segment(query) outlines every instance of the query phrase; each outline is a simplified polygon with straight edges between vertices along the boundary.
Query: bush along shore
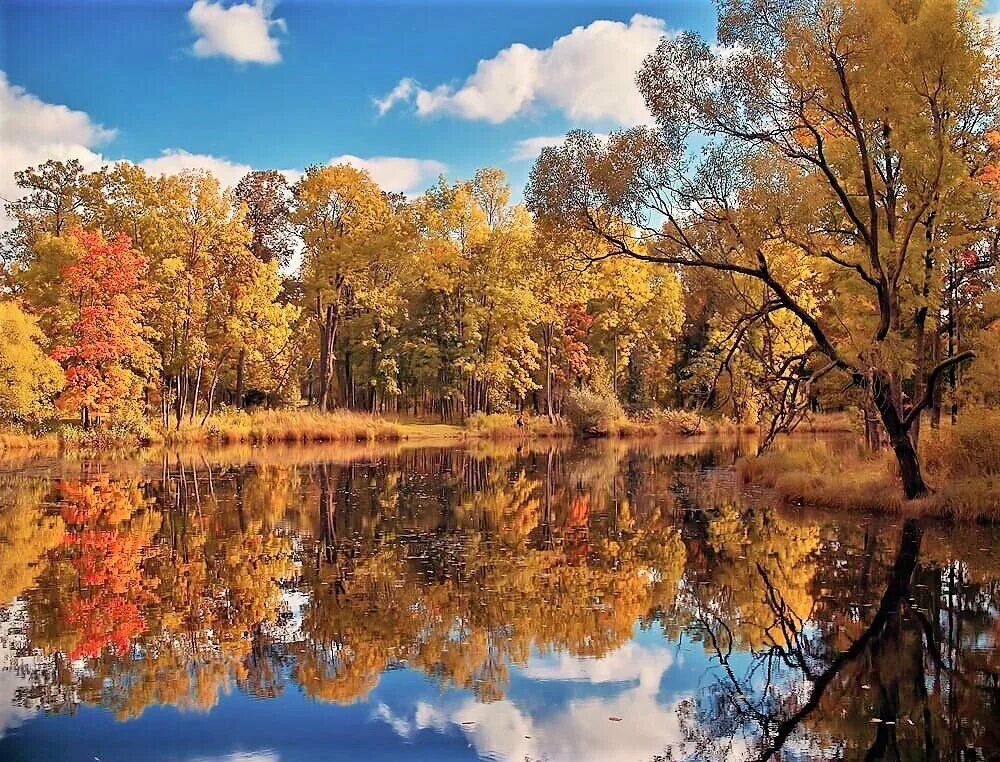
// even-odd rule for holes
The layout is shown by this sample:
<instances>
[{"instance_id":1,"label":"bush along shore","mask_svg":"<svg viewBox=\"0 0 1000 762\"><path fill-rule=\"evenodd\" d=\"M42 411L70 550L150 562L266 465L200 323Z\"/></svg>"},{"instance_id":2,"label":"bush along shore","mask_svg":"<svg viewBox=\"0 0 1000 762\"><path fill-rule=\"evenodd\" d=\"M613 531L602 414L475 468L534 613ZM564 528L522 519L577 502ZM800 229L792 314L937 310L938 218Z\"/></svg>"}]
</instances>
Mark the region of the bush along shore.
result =
<instances>
[{"instance_id":1,"label":"bush along shore","mask_svg":"<svg viewBox=\"0 0 1000 762\"><path fill-rule=\"evenodd\" d=\"M773 489L786 502L842 510L855 510L926 516L971 521L1000 522L1000 410L969 409L954 424L924 431L919 441L919 448L927 479L932 488L929 494L916 500L905 500L901 489L896 460L888 450L869 451L853 447L840 447L829 441L786 438L769 451L740 461L737 467L740 483Z\"/></svg>"}]
</instances>

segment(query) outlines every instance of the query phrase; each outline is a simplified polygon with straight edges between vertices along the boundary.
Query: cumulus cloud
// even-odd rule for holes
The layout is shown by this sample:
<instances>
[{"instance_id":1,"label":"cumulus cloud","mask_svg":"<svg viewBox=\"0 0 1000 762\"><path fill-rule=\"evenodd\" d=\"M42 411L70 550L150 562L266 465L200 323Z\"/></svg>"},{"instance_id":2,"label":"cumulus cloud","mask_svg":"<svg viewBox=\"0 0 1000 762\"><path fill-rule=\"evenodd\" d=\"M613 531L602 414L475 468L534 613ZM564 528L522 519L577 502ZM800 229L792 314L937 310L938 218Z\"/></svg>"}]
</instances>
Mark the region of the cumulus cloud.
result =
<instances>
[{"instance_id":1,"label":"cumulus cloud","mask_svg":"<svg viewBox=\"0 0 1000 762\"><path fill-rule=\"evenodd\" d=\"M565 135L553 135L551 136L536 136L516 141L510 155L510 159L514 161L532 160L538 157L544 147L557 146L564 144L565 139ZM596 133L594 136L601 140L607 139L608 134Z\"/></svg>"},{"instance_id":2,"label":"cumulus cloud","mask_svg":"<svg viewBox=\"0 0 1000 762\"><path fill-rule=\"evenodd\" d=\"M438 175L446 171L447 167L444 163L434 160L391 156L361 157L349 154L332 157L327 161L327 165L348 164L367 171L383 190L410 194L422 191ZM208 170L226 187L234 187L245 174L253 170L252 166L211 155L193 153L180 149L167 149L158 156L139 161L139 165L152 175L173 174L186 170ZM279 170L291 184L295 182L304 174L295 169Z\"/></svg>"},{"instance_id":3,"label":"cumulus cloud","mask_svg":"<svg viewBox=\"0 0 1000 762\"><path fill-rule=\"evenodd\" d=\"M254 169L249 165L243 164L206 154L195 154L179 149L166 149L159 156L139 161L139 165L151 175L175 174L187 170L207 170L216 176L223 187L234 187L244 175Z\"/></svg>"},{"instance_id":4,"label":"cumulus cloud","mask_svg":"<svg viewBox=\"0 0 1000 762\"><path fill-rule=\"evenodd\" d=\"M64 160L78 159L86 168L98 168L105 160L97 148L114 137L116 131L104 127L94 121L84 112L71 109L64 105L46 103L21 87L10 83L5 72L0 71L0 198L6 201L18 198L21 194L14 181L14 172L50 159ZM0 215L0 229L8 227L9 222L4 215Z\"/></svg>"},{"instance_id":5,"label":"cumulus cloud","mask_svg":"<svg viewBox=\"0 0 1000 762\"><path fill-rule=\"evenodd\" d=\"M0 201L13 201L23 194L14 181L14 172L52 159L59 160L78 159L88 171L116 162L97 149L104 143L114 138L116 132L97 123L85 112L46 102L8 81L6 74L0 70ZM330 158L329 165L347 163L368 171L383 189L410 195L421 192L432 183L436 176L447 171L445 163L430 159L390 156L362 157L346 154ZM207 170L216 176L224 187L234 187L245 174L256 167L209 154L191 152L178 148L168 148L159 155L141 160L136 163L152 175L172 174L187 170ZM282 169L283 173L291 184L303 175L298 169ZM12 222L0 209L0 231L8 229Z\"/></svg>"},{"instance_id":6,"label":"cumulus cloud","mask_svg":"<svg viewBox=\"0 0 1000 762\"><path fill-rule=\"evenodd\" d=\"M283 19L271 19L271 6L263 0L252 3L240 3L227 6L222 3L209 0L196 0L189 10L187 16L191 27L198 36L192 47L192 52L199 57L225 57L241 63L275 64L281 60L278 38L273 34L286 30Z\"/></svg>"},{"instance_id":7,"label":"cumulus cloud","mask_svg":"<svg viewBox=\"0 0 1000 762\"><path fill-rule=\"evenodd\" d=\"M444 698L433 702L419 699L411 711L394 712L382 703L373 714L406 740L424 728L444 733L459 729L479 755L496 760L545 759L596 762L609 759L648 759L670 748L684 751L684 738L677 709L684 696L667 699L659 689L674 660L668 649L629 643L601 660L576 657L566 654L532 659L524 670L524 678L537 681L574 681L607 686L593 695L573 697L563 703L547 704L541 713L508 698L483 704L470 697L456 701ZM609 717L620 717L622 721L612 722Z\"/></svg>"},{"instance_id":8,"label":"cumulus cloud","mask_svg":"<svg viewBox=\"0 0 1000 762\"><path fill-rule=\"evenodd\" d=\"M435 160L386 156L363 158L348 154L330 158L329 165L348 164L368 171L374 180L383 190L410 194L422 191L440 174L447 170L447 166L443 163Z\"/></svg>"},{"instance_id":9,"label":"cumulus cloud","mask_svg":"<svg viewBox=\"0 0 1000 762\"><path fill-rule=\"evenodd\" d=\"M548 48L537 49L517 42L478 64L475 71L458 87L443 83L431 89L420 88L411 78L404 79L384 98L375 100L381 114L400 102L413 102L419 115L449 114L463 118L499 123L537 108L555 108L574 121L611 120L623 125L648 124L652 119L633 79L646 56L654 51L660 39L670 33L663 20L636 13L627 23L602 19L575 28L568 34L558 38Z\"/></svg>"}]
</instances>

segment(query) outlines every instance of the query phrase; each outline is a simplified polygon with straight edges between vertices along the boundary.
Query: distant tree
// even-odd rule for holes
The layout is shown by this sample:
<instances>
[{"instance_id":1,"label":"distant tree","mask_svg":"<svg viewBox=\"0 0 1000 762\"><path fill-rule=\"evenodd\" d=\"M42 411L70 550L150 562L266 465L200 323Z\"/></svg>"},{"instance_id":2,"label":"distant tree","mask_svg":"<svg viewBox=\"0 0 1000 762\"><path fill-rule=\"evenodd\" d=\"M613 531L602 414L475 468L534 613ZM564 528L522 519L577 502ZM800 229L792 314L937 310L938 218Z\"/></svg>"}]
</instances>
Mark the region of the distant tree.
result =
<instances>
[{"instance_id":1,"label":"distant tree","mask_svg":"<svg viewBox=\"0 0 1000 762\"><path fill-rule=\"evenodd\" d=\"M234 202L245 206L244 224L251 232L250 248L254 255L263 262L275 261L283 267L288 265L296 245L295 232L290 220L292 196L289 185L283 174L275 170L250 171L239 181L234 192Z\"/></svg>"}]
</instances>

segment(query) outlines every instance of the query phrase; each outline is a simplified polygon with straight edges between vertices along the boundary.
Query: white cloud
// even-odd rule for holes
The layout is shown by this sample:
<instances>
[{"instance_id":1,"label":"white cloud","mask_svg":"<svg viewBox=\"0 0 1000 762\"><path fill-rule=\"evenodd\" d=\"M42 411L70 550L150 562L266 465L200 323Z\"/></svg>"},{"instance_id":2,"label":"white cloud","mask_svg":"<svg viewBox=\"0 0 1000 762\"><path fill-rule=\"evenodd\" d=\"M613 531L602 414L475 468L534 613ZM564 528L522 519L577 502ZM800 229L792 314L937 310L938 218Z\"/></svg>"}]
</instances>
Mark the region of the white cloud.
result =
<instances>
[{"instance_id":1,"label":"white cloud","mask_svg":"<svg viewBox=\"0 0 1000 762\"><path fill-rule=\"evenodd\" d=\"M418 87L409 77L401 81L394 90L375 102L381 114L401 101L414 101L418 115L447 114L499 123L538 107L558 108L571 120L589 122L606 119L627 126L653 121L633 79L646 56L654 51L660 39L670 33L663 20L636 13L627 23L605 20L574 28L570 33L555 40L549 48L538 49L517 43L478 63L475 71L458 89L445 83L429 90Z\"/></svg>"},{"instance_id":2,"label":"white cloud","mask_svg":"<svg viewBox=\"0 0 1000 762\"><path fill-rule=\"evenodd\" d=\"M537 680L573 680L596 684L612 682L634 682L652 687L658 686L662 675L671 667L674 661L672 652L667 649L647 647L631 641L600 659L578 657L565 653L551 654L531 660L523 670L524 677Z\"/></svg>"},{"instance_id":3,"label":"white cloud","mask_svg":"<svg viewBox=\"0 0 1000 762\"><path fill-rule=\"evenodd\" d=\"M538 157L544 147L557 146L564 144L565 139L565 135L554 135L552 136L536 136L516 141L510 155L512 161L532 160ZM608 135L596 132L595 137L602 141L607 139Z\"/></svg>"},{"instance_id":4,"label":"white cloud","mask_svg":"<svg viewBox=\"0 0 1000 762\"><path fill-rule=\"evenodd\" d=\"M418 701L411 713L395 714L383 703L374 714L404 739L412 738L417 731L430 728L442 733L458 728L481 757L502 760L544 759L589 762L612 759L629 760L649 759L670 747L687 752L677 710L685 695L667 701L660 694L660 686L674 659L665 646L651 647L631 642L600 660L563 654L532 658L522 674L531 681L572 680L593 684L628 683L619 690L604 690L598 695L571 698L561 705L547 704L544 712L534 712L509 698L483 704L469 697L461 700Z\"/></svg>"},{"instance_id":5,"label":"white cloud","mask_svg":"<svg viewBox=\"0 0 1000 762\"><path fill-rule=\"evenodd\" d=\"M114 138L115 131L94 123L86 113L70 109L66 106L46 103L18 86L9 83L5 72L0 72L0 134L3 140L14 142L26 147L75 144L91 147Z\"/></svg>"},{"instance_id":6,"label":"white cloud","mask_svg":"<svg viewBox=\"0 0 1000 762\"><path fill-rule=\"evenodd\" d=\"M162 152L160 156L139 161L139 165L151 175L175 174L187 170L206 170L211 172L220 182L223 187L233 188L244 175L254 169L249 165L243 164L206 154L195 154L179 149L167 149Z\"/></svg>"},{"instance_id":7,"label":"white cloud","mask_svg":"<svg viewBox=\"0 0 1000 762\"><path fill-rule=\"evenodd\" d=\"M248 752L238 751L219 757L198 757L193 762L280 762L280 758L278 754L269 750L263 751L254 751Z\"/></svg>"},{"instance_id":8,"label":"white cloud","mask_svg":"<svg viewBox=\"0 0 1000 762\"><path fill-rule=\"evenodd\" d=\"M410 78L403 78L385 97L373 99L379 116L383 115L397 103L409 101L416 89L416 84L414 80Z\"/></svg>"},{"instance_id":9,"label":"white cloud","mask_svg":"<svg viewBox=\"0 0 1000 762\"><path fill-rule=\"evenodd\" d=\"M329 158L327 165L348 164L368 171L374 180L384 191L414 193L421 192L437 175L446 171L448 166L436 160L389 156L380 156L365 158L349 154ZM252 166L207 154L198 154L179 149L166 149L160 156L146 159L138 164L152 175L173 174L186 170L208 170L217 178L224 187L234 187L245 174L253 170ZM282 169L282 173L290 183L296 182L302 175L301 171L293 169Z\"/></svg>"},{"instance_id":10,"label":"white cloud","mask_svg":"<svg viewBox=\"0 0 1000 762\"><path fill-rule=\"evenodd\" d=\"M283 19L271 19L271 6L263 0L252 3L240 3L226 6L221 2L215 3L210 0L196 0L187 13L188 20L198 37L192 48L193 53L200 57L222 56L241 63L255 63L272 64L281 61L279 41L272 33L286 30Z\"/></svg>"},{"instance_id":11,"label":"white cloud","mask_svg":"<svg viewBox=\"0 0 1000 762\"><path fill-rule=\"evenodd\" d=\"M114 137L115 131L96 123L84 112L71 109L66 106L47 103L22 88L9 82L5 72L0 71L0 198L5 201L14 200L23 194L14 182L14 172L50 159L64 160L77 159L88 169L97 169L105 160L95 148ZM11 225L5 215L0 214L0 231Z\"/></svg>"},{"instance_id":12,"label":"white cloud","mask_svg":"<svg viewBox=\"0 0 1000 762\"><path fill-rule=\"evenodd\" d=\"M385 156L363 158L352 155L341 155L330 159L329 165L348 164L368 171L374 180L383 190L411 194L421 192L440 174L448 169L444 163L435 160Z\"/></svg>"},{"instance_id":13,"label":"white cloud","mask_svg":"<svg viewBox=\"0 0 1000 762\"><path fill-rule=\"evenodd\" d=\"M0 620L0 740L10 730L14 729L33 718L37 713L37 707L32 704L25 706L18 701L18 694L27 690L30 694L31 682L27 676L34 669L50 666L41 662L46 658L33 655L21 656L26 652L30 653L24 635L27 630L27 605L20 599L14 602L7 608L5 617Z\"/></svg>"},{"instance_id":14,"label":"white cloud","mask_svg":"<svg viewBox=\"0 0 1000 762\"><path fill-rule=\"evenodd\" d=\"M97 150L101 144L113 138L116 132L97 123L87 114L61 105L47 103L20 87L9 83L5 73L0 70L0 201L14 200L23 195L14 180L14 172L53 159L62 160L79 159L86 170L96 170L115 161ZM448 168L440 161L407 157L379 156L366 158L346 154L330 158L329 164L348 163L369 171L375 181L385 190L413 194L421 192ZM187 170L206 170L212 172L224 187L234 187L245 174L255 168L250 165L203 153L194 153L178 148L168 148L159 155L138 161L138 165L152 175L171 174ZM298 169L281 169L291 184L303 175ZM0 231L10 228L11 220L0 210Z\"/></svg>"}]
</instances>

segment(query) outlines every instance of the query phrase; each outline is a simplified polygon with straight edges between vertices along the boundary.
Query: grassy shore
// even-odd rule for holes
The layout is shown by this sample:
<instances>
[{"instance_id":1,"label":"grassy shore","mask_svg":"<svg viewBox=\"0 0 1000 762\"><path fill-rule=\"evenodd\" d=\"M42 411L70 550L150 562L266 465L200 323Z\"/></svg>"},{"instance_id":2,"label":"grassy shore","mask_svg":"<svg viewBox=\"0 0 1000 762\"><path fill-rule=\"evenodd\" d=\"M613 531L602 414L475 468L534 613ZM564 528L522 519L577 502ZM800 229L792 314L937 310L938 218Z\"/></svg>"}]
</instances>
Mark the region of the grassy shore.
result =
<instances>
[{"instance_id":1,"label":"grassy shore","mask_svg":"<svg viewBox=\"0 0 1000 762\"><path fill-rule=\"evenodd\" d=\"M742 461L737 465L741 483L771 488L785 501L840 510L855 510L922 515L968 521L1000 521L1000 410L968 410L956 425L933 430L926 426L921 438L920 449L926 479L933 489L930 495L910 502L904 499L895 460L888 450L875 453L826 441L783 440L774 450Z\"/></svg>"},{"instance_id":2,"label":"grassy shore","mask_svg":"<svg viewBox=\"0 0 1000 762\"><path fill-rule=\"evenodd\" d=\"M141 428L85 430L70 422L54 423L42 430L33 432L23 429L0 429L0 452L27 449L123 448L160 444L236 444L360 442L408 440L566 438L576 435L621 438L715 435L731 436L757 433L758 426L735 423L725 418L703 416L689 411L667 410L635 417L618 416L599 431L578 431L570 421L558 416L551 421L545 416L516 416L508 414L473 414L462 425L406 420L395 420L352 411L321 412L308 408L282 410L224 411L209 417L205 424L184 420L179 427L152 423ZM846 418L836 415L805 423L803 431L849 431Z\"/></svg>"}]
</instances>

